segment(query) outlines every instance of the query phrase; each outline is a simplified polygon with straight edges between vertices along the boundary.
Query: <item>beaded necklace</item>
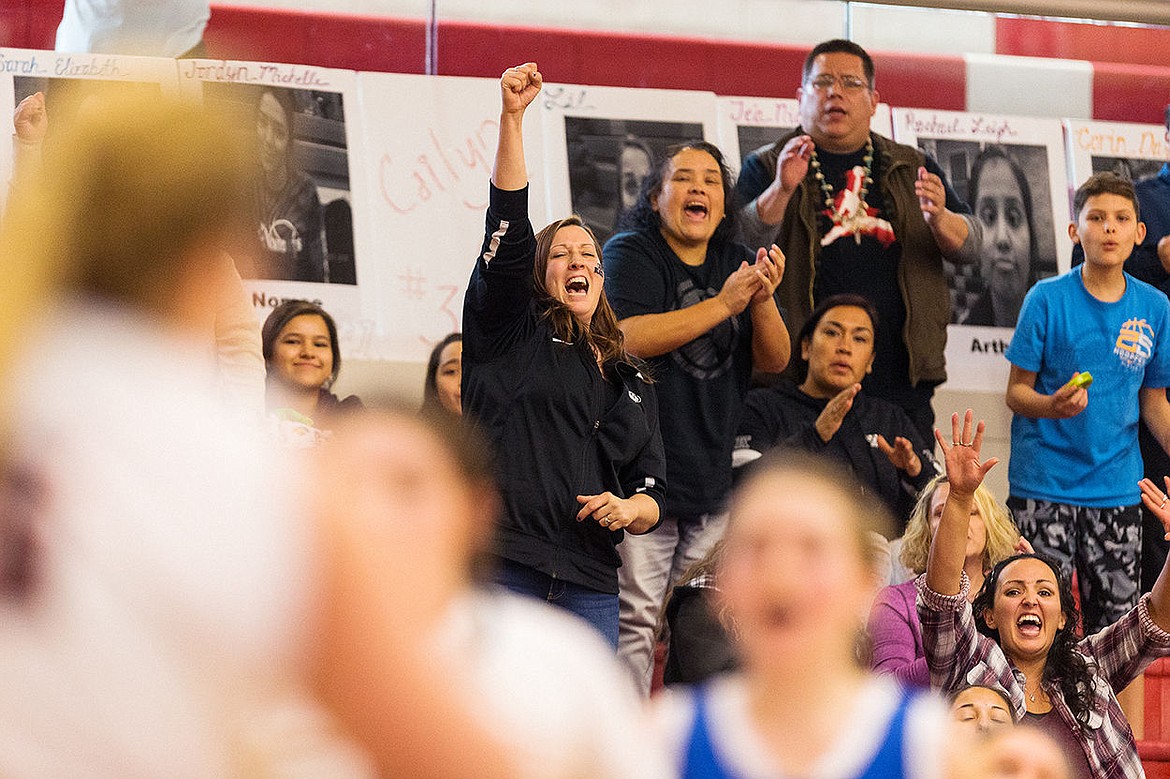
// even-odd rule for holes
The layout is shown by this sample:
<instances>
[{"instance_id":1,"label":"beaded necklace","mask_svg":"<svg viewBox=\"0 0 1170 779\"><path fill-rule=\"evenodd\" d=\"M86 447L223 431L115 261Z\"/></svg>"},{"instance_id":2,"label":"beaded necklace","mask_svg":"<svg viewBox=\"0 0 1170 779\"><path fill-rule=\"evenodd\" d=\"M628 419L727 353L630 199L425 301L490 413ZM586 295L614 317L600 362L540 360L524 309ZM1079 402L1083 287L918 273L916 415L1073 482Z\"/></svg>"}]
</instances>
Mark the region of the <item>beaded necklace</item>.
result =
<instances>
[{"instance_id":1,"label":"beaded necklace","mask_svg":"<svg viewBox=\"0 0 1170 779\"><path fill-rule=\"evenodd\" d=\"M869 186L873 183L872 170L874 155L874 146L871 138L867 138L863 165L856 166L845 173L845 187L837 193L825 178L815 147L810 158L810 165L824 195L825 208L823 213L830 218L832 227L822 239L821 245L826 246L842 236L852 235L859 246L863 235L872 235L884 246L889 246L895 238L892 226L886 220L877 218L877 210L870 207L865 201Z\"/></svg>"},{"instance_id":2,"label":"beaded necklace","mask_svg":"<svg viewBox=\"0 0 1170 779\"><path fill-rule=\"evenodd\" d=\"M810 164L814 171L814 175L824 195L824 200L826 208L835 222L839 221L840 215L835 202L835 192L833 188L827 181L818 158L815 147L811 153ZM872 175L872 165L874 157L874 147L871 138L867 138L862 167L864 171L860 190L858 194L863 212L868 208L865 198L869 187L873 182Z\"/></svg>"}]
</instances>

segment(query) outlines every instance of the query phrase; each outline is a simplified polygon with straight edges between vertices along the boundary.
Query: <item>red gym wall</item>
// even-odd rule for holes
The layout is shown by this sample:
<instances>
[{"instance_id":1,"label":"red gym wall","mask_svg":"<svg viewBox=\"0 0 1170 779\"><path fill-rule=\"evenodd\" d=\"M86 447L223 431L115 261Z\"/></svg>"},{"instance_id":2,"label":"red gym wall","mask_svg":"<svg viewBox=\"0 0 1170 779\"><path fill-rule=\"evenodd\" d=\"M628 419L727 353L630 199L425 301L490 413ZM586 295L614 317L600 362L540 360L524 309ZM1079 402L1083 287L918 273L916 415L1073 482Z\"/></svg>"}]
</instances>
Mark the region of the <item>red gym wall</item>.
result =
<instances>
[{"instance_id":1,"label":"red gym wall","mask_svg":"<svg viewBox=\"0 0 1170 779\"><path fill-rule=\"evenodd\" d=\"M438 74L495 77L506 65L533 58L556 81L581 84L709 90L722 94L792 97L806 47L636 34L502 26L497 24L441 21L438 28ZM307 64L356 70L424 73L426 22L414 19L213 5L205 43L213 57ZM1170 28L1146 29L1006 18L996 21L996 51L1000 54L1087 61L1092 71L1084 80L1085 95L1037 95L1051 107L1066 96L1070 105L1090 105L1094 119L1161 123L1163 107L1170 101L1170 69L1161 62L1170 48ZM968 109L968 63L965 57L875 51L882 99L891 105L956 110ZM0 1L0 46L50 49L62 9L62 0ZM1018 62L1018 77L1005 80L1014 89L1029 89L1029 66L1026 60ZM978 110L988 109L984 99Z\"/></svg>"}]
</instances>

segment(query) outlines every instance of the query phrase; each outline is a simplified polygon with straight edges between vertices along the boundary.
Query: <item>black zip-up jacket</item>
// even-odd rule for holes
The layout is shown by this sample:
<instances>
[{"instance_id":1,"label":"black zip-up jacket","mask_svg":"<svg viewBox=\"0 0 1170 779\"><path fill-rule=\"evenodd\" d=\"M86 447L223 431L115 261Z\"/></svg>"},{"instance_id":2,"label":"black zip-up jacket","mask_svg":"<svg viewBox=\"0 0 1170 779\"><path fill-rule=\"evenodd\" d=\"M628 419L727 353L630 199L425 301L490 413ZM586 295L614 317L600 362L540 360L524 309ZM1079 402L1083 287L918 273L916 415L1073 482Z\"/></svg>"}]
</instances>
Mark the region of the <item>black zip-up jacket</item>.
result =
<instances>
[{"instance_id":1,"label":"black zip-up jacket","mask_svg":"<svg viewBox=\"0 0 1170 779\"><path fill-rule=\"evenodd\" d=\"M665 461L659 428L656 394L634 366L622 363L613 367L621 386L607 389L589 344L558 341L543 316L541 304L534 299L532 277L536 242L527 211L527 189L511 192L491 188L484 241L465 296L463 322L463 404L466 415L482 428L495 448L497 478L504 506L497 548L501 556L551 576L603 592L617 594L620 559L615 548L625 532L607 530L591 519L579 522L577 495L593 495L607 491L624 498L638 491L650 495L662 508L665 491Z\"/></svg>"},{"instance_id":2,"label":"black zip-up jacket","mask_svg":"<svg viewBox=\"0 0 1170 779\"><path fill-rule=\"evenodd\" d=\"M747 395L744 414L736 439L736 450L754 450L762 453L779 446L787 446L827 456L851 470L865 491L878 494L900 522L899 530L903 529L915 502L917 493L938 471L930 447L901 408L887 401L869 396L863 391L856 396L837 433L826 444L815 429L815 422L829 401L808 396L791 382L783 380L771 387L751 390ZM918 476L912 477L896 468L875 444L879 433L891 444L898 435L908 439L923 465Z\"/></svg>"}]
</instances>

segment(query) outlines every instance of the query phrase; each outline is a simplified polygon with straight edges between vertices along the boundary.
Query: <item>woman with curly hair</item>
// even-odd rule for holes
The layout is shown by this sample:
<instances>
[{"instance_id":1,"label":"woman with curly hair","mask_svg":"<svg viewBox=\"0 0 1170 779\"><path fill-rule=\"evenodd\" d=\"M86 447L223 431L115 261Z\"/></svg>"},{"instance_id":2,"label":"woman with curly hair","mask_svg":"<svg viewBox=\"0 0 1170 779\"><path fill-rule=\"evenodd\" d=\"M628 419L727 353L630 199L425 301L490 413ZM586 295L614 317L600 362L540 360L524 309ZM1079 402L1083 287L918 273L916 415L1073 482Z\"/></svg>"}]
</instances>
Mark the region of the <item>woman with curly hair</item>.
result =
<instances>
[{"instance_id":1,"label":"woman with curly hair","mask_svg":"<svg viewBox=\"0 0 1170 779\"><path fill-rule=\"evenodd\" d=\"M528 180L521 132L524 113L541 89L542 77L534 62L507 69L501 79L502 112L484 239L464 300L463 406L467 416L482 428L496 450L503 514L499 530L500 584L514 591L543 599L591 622L616 648L618 636L618 547L626 533L645 533L656 527L665 488L665 467L655 391L626 351L621 330L606 298L600 252L595 236L574 216L556 221L534 235L528 216Z\"/></svg>"},{"instance_id":2,"label":"woman with curly hair","mask_svg":"<svg viewBox=\"0 0 1170 779\"><path fill-rule=\"evenodd\" d=\"M1079 616L1073 602L1070 583L1056 561L1039 554L1018 554L992 567L973 603L967 602L970 582L964 568L967 529L976 489L997 460L980 461L984 425L968 410L961 424L957 413L952 416L952 444L935 431L945 456L950 491L931 545L926 572L918 580L918 608L932 683L946 693L975 683L1006 691L1017 719L1037 726L1061 744L1076 776L1109 779L1144 776L1131 729L1115 694L1131 683L1156 658L1170 655L1170 576L1164 568L1151 593L1143 596L1136 607L1096 634L1077 640L1076 631ZM1141 483L1142 502L1170 529L1170 517L1165 494L1147 479Z\"/></svg>"},{"instance_id":3,"label":"woman with curly hair","mask_svg":"<svg viewBox=\"0 0 1170 779\"><path fill-rule=\"evenodd\" d=\"M922 632L915 607L916 589L914 581L909 581L886 587L878 594L869 618L868 630L872 646L871 664L874 670L892 675L905 684L926 687L930 681L923 645ZM996 564L1027 547L1006 508L983 484L974 493L968 526L963 568L970 581L972 598L983 584L984 574ZM902 541L900 562L916 576L925 571L931 540L937 529L950 488L945 474L933 478L920 492Z\"/></svg>"}]
</instances>

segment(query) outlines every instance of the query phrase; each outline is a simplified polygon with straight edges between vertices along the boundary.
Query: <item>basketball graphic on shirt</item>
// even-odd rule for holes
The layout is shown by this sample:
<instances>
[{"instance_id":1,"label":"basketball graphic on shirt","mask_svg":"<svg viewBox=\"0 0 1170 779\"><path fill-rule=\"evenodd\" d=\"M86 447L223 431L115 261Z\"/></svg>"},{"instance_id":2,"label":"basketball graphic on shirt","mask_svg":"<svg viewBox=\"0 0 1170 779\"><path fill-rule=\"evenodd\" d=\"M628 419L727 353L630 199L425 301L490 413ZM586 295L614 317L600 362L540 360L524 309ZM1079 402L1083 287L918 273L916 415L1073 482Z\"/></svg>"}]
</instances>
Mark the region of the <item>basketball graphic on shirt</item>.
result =
<instances>
[{"instance_id":1,"label":"basketball graphic on shirt","mask_svg":"<svg viewBox=\"0 0 1170 779\"><path fill-rule=\"evenodd\" d=\"M1143 368L1153 352L1154 338L1154 328L1144 319L1133 318L1124 322L1115 341L1114 352L1120 359L1121 364L1128 368L1137 370Z\"/></svg>"}]
</instances>

